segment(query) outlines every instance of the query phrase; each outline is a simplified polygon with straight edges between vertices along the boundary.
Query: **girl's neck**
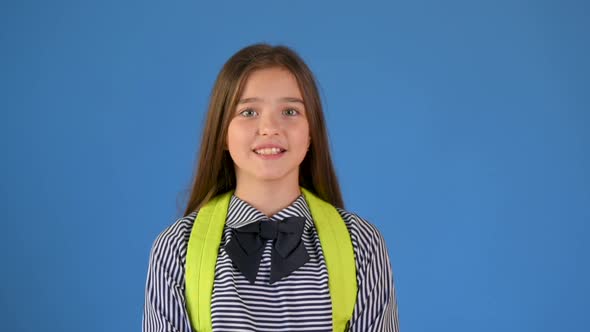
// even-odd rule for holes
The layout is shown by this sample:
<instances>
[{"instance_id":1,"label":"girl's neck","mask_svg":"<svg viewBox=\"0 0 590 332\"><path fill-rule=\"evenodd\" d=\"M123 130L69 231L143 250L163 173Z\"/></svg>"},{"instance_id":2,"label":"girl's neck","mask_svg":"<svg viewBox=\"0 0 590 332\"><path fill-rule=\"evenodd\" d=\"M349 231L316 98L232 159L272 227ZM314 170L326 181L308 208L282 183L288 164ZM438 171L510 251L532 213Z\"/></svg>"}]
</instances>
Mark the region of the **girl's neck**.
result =
<instances>
[{"instance_id":1,"label":"girl's neck","mask_svg":"<svg viewBox=\"0 0 590 332\"><path fill-rule=\"evenodd\" d=\"M274 183L251 185L240 185L238 182L234 195L251 205L263 213L269 218L292 203L301 193L300 188L298 184L286 186L287 185Z\"/></svg>"}]
</instances>

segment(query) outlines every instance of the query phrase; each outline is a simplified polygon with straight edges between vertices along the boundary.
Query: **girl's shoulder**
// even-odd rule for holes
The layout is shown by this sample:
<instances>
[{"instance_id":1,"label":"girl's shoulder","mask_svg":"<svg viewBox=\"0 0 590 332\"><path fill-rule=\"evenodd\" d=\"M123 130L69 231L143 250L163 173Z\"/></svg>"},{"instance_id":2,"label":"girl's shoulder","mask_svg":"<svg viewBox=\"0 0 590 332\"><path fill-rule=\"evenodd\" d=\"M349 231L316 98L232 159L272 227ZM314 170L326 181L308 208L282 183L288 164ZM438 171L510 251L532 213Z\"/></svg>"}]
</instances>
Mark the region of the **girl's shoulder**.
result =
<instances>
[{"instance_id":1,"label":"girl's shoulder","mask_svg":"<svg viewBox=\"0 0 590 332\"><path fill-rule=\"evenodd\" d=\"M345 210L341 208L336 208L348 228L350 233L360 237L364 239L370 239L377 240L382 237L381 233L374 224L355 213Z\"/></svg>"},{"instance_id":2,"label":"girl's shoulder","mask_svg":"<svg viewBox=\"0 0 590 332\"><path fill-rule=\"evenodd\" d=\"M197 216L198 211L196 211L178 219L159 234L154 242L152 250L152 258L162 260L170 263L175 262L178 264L184 265L186 258L186 252L192 229ZM345 223L349 232L357 260L368 262L379 252L385 248L385 244L383 236L376 226L367 220L356 214L340 208L336 208Z\"/></svg>"},{"instance_id":3,"label":"girl's shoulder","mask_svg":"<svg viewBox=\"0 0 590 332\"><path fill-rule=\"evenodd\" d=\"M183 217L179 218L169 226L164 229L156 238L153 244L151 253L152 259L168 262L174 261L184 263L186 254L186 251L192 228L196 218L197 212L193 212ZM171 260L172 257L176 259Z\"/></svg>"},{"instance_id":4,"label":"girl's shoulder","mask_svg":"<svg viewBox=\"0 0 590 332\"><path fill-rule=\"evenodd\" d=\"M385 247L385 242L382 234L375 225L360 216L359 215L340 208L336 208L344 221L349 231L351 238L354 250L358 260L363 261L367 261L371 260L373 256L383 251Z\"/></svg>"}]
</instances>

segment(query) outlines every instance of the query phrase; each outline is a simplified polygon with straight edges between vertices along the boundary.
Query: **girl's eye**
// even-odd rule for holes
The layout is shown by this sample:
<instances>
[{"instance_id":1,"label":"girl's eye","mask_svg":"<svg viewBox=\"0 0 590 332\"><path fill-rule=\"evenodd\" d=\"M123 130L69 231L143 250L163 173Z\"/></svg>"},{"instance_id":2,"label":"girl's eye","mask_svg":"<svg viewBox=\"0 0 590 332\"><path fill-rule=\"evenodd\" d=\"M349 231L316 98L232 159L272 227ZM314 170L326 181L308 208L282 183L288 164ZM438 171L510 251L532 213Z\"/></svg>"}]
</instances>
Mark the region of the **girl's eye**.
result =
<instances>
[{"instance_id":1,"label":"girl's eye","mask_svg":"<svg viewBox=\"0 0 590 332\"><path fill-rule=\"evenodd\" d=\"M244 117L252 117L258 114L257 113L257 112L252 109L247 109L240 112L240 115Z\"/></svg>"},{"instance_id":2,"label":"girl's eye","mask_svg":"<svg viewBox=\"0 0 590 332\"><path fill-rule=\"evenodd\" d=\"M295 116L299 114L299 112L297 110L293 109L287 109L283 111L283 114L289 116Z\"/></svg>"}]
</instances>

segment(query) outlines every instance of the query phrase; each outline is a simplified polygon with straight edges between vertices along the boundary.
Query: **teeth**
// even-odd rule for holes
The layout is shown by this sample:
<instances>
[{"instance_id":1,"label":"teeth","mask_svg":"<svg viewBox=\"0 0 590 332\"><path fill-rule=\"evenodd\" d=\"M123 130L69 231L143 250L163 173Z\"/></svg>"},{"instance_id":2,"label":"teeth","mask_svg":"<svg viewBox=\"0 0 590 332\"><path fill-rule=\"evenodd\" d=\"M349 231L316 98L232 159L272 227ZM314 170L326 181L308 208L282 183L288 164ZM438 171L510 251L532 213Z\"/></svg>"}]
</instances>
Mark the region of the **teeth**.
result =
<instances>
[{"instance_id":1,"label":"teeth","mask_svg":"<svg viewBox=\"0 0 590 332\"><path fill-rule=\"evenodd\" d=\"M262 155L273 155L277 154L281 152L281 149L277 148L265 148L261 149L255 150L256 153Z\"/></svg>"}]
</instances>

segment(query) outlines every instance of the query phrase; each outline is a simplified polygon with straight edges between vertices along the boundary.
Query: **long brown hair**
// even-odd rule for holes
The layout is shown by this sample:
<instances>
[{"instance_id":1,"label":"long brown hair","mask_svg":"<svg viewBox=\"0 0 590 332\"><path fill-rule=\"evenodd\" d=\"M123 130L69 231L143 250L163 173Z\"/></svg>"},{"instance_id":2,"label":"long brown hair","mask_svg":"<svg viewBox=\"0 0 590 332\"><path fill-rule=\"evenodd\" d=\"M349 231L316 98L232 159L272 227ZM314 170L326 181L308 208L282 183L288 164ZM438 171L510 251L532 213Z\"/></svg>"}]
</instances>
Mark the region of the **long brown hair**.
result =
<instances>
[{"instance_id":1,"label":"long brown hair","mask_svg":"<svg viewBox=\"0 0 590 332\"><path fill-rule=\"evenodd\" d=\"M199 158L190 196L184 214L187 215L201 207L216 195L235 189L236 183L234 165L229 152L225 149L229 124L248 75L255 70L273 67L280 67L289 70L295 77L302 95L310 129L311 143L309 150L300 166L299 177L300 186L306 188L334 206L343 208L344 206L338 181L331 159L327 132L319 93L315 79L311 71L298 54L286 46L272 46L265 44L255 44L241 49L226 62L218 75L211 94L207 117L202 137Z\"/></svg>"}]
</instances>

